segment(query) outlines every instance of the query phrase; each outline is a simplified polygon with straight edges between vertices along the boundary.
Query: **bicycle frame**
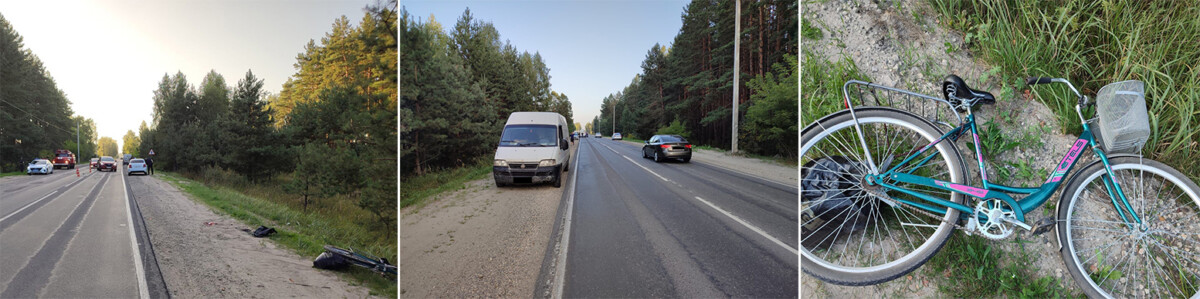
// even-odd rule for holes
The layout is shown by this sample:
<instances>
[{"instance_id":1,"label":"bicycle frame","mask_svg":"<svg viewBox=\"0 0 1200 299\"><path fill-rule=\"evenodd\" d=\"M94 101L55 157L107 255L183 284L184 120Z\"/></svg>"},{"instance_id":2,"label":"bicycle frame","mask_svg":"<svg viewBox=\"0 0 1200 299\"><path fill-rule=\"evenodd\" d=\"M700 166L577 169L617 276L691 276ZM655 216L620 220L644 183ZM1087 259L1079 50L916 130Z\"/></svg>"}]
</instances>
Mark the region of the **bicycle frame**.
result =
<instances>
[{"instance_id":1,"label":"bicycle frame","mask_svg":"<svg viewBox=\"0 0 1200 299\"><path fill-rule=\"evenodd\" d=\"M1099 157L1105 167L1107 174L1102 178L1113 205L1126 223L1142 223L1141 219L1132 209L1119 185L1113 178L1113 172L1104 151L1096 146L1095 138L1087 123L1083 121L1083 131L1044 183L1039 188L1012 187L994 183L988 181L985 162L982 155L983 147L979 140L977 124L973 113L969 109L966 118L962 123L931 143L922 147L894 166L872 178L880 186L922 199L935 205L897 198L894 199L943 216L947 206L973 216L975 208L894 185L890 181L902 182L945 190L984 200L995 199L1004 201L1011 207L1019 207L1013 212L1019 221L1025 222L1025 214L1044 204L1063 183L1063 179L1071 170L1087 147L1091 147L1095 155ZM903 173L897 170L908 164L937 144L949 138L952 143L968 131L974 139L976 157L979 165L979 172L982 179L983 188L952 183L912 174L912 170ZM923 165L936 155L931 155L915 163L913 170ZM1015 200L1008 194L1030 194L1019 200Z\"/></svg>"}]
</instances>

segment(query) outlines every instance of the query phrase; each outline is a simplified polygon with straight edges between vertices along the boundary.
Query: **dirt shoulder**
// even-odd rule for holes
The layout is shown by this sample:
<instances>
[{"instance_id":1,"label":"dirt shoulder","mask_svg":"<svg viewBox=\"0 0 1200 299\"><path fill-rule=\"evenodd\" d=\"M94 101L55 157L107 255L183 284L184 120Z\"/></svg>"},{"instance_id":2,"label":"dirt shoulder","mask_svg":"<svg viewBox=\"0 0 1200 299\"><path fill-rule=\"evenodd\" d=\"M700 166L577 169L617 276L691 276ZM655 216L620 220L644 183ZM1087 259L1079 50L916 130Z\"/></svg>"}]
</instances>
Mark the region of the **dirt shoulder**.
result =
<instances>
[{"instance_id":1,"label":"dirt shoulder","mask_svg":"<svg viewBox=\"0 0 1200 299\"><path fill-rule=\"evenodd\" d=\"M401 248L400 272L401 297L423 298L432 297L529 297L533 295L562 196L569 186L565 183L561 189L546 184L497 188L490 174L487 178L466 183L465 188L440 194L423 207L402 209L400 218ZM569 171L562 179L570 179Z\"/></svg>"},{"instance_id":2,"label":"dirt shoulder","mask_svg":"<svg viewBox=\"0 0 1200 299\"><path fill-rule=\"evenodd\" d=\"M214 213L206 206L191 199L184 193L154 176L136 176L127 178L143 216L157 259L171 296L179 298L276 298L291 297L314 298L370 298L368 288L352 285L331 272L312 268L312 258L299 256L267 239L255 238L240 230L249 227L231 218Z\"/></svg>"}]
</instances>

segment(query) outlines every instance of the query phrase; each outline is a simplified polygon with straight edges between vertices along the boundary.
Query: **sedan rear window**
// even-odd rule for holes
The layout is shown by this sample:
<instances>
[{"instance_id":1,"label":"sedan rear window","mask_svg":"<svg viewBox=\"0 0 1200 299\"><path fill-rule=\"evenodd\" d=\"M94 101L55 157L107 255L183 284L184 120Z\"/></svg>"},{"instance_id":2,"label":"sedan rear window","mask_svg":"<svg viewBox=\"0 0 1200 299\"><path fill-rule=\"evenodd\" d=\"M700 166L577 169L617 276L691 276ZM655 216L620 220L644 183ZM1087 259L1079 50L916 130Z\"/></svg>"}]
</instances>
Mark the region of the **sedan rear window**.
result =
<instances>
[{"instance_id":1,"label":"sedan rear window","mask_svg":"<svg viewBox=\"0 0 1200 299\"><path fill-rule=\"evenodd\" d=\"M135 159L131 160L131 163L144 163L144 160L142 159Z\"/></svg>"},{"instance_id":2,"label":"sedan rear window","mask_svg":"<svg viewBox=\"0 0 1200 299\"><path fill-rule=\"evenodd\" d=\"M687 142L686 140L673 136L661 136L660 138L660 142L668 143L681 142Z\"/></svg>"}]
</instances>

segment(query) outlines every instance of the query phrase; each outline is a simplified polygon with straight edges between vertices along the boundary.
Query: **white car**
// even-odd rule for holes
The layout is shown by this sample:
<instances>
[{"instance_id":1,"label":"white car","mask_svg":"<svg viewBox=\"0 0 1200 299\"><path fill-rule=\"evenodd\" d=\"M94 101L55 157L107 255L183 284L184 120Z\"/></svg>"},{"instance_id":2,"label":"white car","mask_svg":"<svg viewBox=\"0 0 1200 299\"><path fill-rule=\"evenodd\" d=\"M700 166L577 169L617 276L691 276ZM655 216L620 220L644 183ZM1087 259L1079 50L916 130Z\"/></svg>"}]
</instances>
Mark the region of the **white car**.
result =
<instances>
[{"instance_id":1,"label":"white car","mask_svg":"<svg viewBox=\"0 0 1200 299\"><path fill-rule=\"evenodd\" d=\"M27 167L27 175L38 174L52 174L55 167L54 167L53 163L48 160L44 159L34 159Z\"/></svg>"},{"instance_id":2,"label":"white car","mask_svg":"<svg viewBox=\"0 0 1200 299\"><path fill-rule=\"evenodd\" d=\"M148 175L148 168L146 164L144 159L139 158L135 158L130 160L127 168L127 175L131 175L136 172L140 172L144 175Z\"/></svg>"},{"instance_id":3,"label":"white car","mask_svg":"<svg viewBox=\"0 0 1200 299\"><path fill-rule=\"evenodd\" d=\"M613 133L612 137L610 138L613 140L622 140L622 135L619 133Z\"/></svg>"},{"instance_id":4,"label":"white car","mask_svg":"<svg viewBox=\"0 0 1200 299\"><path fill-rule=\"evenodd\" d=\"M560 114L552 112L513 112L509 117L504 128L494 157L493 174L497 186L502 187L511 184L518 184L550 182L557 188L562 186L562 174L570 168L570 135L565 117Z\"/></svg>"}]
</instances>

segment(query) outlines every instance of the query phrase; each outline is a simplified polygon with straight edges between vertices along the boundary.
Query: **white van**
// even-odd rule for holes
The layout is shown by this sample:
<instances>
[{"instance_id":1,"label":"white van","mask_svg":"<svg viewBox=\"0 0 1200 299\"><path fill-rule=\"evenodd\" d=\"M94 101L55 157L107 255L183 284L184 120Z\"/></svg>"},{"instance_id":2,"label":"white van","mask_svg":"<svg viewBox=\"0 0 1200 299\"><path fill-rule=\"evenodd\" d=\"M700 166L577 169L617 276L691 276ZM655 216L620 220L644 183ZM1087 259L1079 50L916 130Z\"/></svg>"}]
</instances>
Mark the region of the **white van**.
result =
<instances>
[{"instance_id":1,"label":"white van","mask_svg":"<svg viewBox=\"0 0 1200 299\"><path fill-rule=\"evenodd\" d=\"M570 143L569 127L564 116L553 112L513 112L507 120L494 158L493 173L497 187L515 183L534 183L551 182L556 187L561 187L561 175L568 170L571 156L569 149Z\"/></svg>"}]
</instances>

